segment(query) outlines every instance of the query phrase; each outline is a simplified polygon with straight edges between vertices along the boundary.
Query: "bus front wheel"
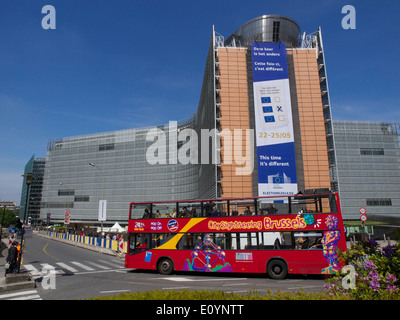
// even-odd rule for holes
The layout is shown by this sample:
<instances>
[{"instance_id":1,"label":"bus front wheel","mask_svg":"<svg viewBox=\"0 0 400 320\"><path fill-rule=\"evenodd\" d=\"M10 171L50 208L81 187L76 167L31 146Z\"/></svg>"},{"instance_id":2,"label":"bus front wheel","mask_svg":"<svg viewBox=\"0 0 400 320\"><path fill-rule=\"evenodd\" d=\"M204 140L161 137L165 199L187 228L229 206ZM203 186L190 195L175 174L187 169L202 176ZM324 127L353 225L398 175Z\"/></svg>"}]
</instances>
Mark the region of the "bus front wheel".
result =
<instances>
[{"instance_id":1,"label":"bus front wheel","mask_svg":"<svg viewBox=\"0 0 400 320\"><path fill-rule=\"evenodd\" d=\"M174 268L173 263L169 258L162 258L158 263L158 264L157 268L160 274L169 275L173 272Z\"/></svg>"},{"instance_id":2,"label":"bus front wheel","mask_svg":"<svg viewBox=\"0 0 400 320\"><path fill-rule=\"evenodd\" d=\"M274 259L269 262L267 266L267 273L270 278L275 279L284 279L287 275L288 272L286 263L283 261L278 259Z\"/></svg>"}]
</instances>

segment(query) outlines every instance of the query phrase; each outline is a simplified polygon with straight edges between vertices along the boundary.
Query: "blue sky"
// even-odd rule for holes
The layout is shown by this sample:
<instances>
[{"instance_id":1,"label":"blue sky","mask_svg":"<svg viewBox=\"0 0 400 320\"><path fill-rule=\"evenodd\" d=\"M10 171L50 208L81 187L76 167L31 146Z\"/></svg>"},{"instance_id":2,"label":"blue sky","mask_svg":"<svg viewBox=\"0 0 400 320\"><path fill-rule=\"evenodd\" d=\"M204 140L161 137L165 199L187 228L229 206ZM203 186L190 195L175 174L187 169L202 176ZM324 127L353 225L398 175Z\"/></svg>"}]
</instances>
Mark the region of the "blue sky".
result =
<instances>
[{"instance_id":1,"label":"blue sky","mask_svg":"<svg viewBox=\"0 0 400 320\"><path fill-rule=\"evenodd\" d=\"M198 105L212 25L226 38L248 20L264 14L278 14L290 17L298 22L302 32L312 33L321 25L325 49L333 116L335 120L367 120L400 121L399 39L400 31L400 1L394 0L368 1L336 0L282 0L278 1L254 0L151 0L147 1L127 0L16 0L0 0L0 150L0 200L19 202L24 166L34 153L36 158L46 156L46 147L49 139L162 124L181 119L193 113ZM56 10L56 30L44 30L41 25L43 5L52 4ZM356 30L344 30L341 25L343 5L352 4L356 10Z\"/></svg>"}]
</instances>

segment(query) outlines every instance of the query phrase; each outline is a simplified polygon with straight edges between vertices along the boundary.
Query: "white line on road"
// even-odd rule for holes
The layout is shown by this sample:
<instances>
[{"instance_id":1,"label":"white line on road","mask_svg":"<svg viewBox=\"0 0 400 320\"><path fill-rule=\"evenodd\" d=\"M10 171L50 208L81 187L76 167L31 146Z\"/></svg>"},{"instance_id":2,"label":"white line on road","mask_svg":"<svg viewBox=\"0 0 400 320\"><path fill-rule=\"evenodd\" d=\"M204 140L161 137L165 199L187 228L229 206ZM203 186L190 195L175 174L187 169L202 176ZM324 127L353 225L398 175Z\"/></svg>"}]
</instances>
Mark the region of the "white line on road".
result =
<instances>
[{"instance_id":1,"label":"white line on road","mask_svg":"<svg viewBox=\"0 0 400 320\"><path fill-rule=\"evenodd\" d=\"M33 265L29 264L25 265L23 265L24 268L28 270L28 272L30 272L33 277L39 276L40 277L42 276L41 273L42 272L38 272L40 271L36 269Z\"/></svg>"},{"instance_id":2,"label":"white line on road","mask_svg":"<svg viewBox=\"0 0 400 320\"><path fill-rule=\"evenodd\" d=\"M8 300L42 300L40 296L36 294L37 295L22 296L24 297L16 297Z\"/></svg>"},{"instance_id":3,"label":"white line on road","mask_svg":"<svg viewBox=\"0 0 400 320\"><path fill-rule=\"evenodd\" d=\"M84 262L95 266L99 268L104 270L108 270L112 268L110 267L104 266L99 264L95 262L90 261L86 261Z\"/></svg>"},{"instance_id":4,"label":"white line on road","mask_svg":"<svg viewBox=\"0 0 400 320\"><path fill-rule=\"evenodd\" d=\"M113 272L118 272L118 270L97 270L93 271L84 271L75 273L75 275L79 275L92 274L100 273Z\"/></svg>"},{"instance_id":5,"label":"white line on road","mask_svg":"<svg viewBox=\"0 0 400 320\"><path fill-rule=\"evenodd\" d=\"M96 270L92 268L80 263L80 262L75 261L71 261L71 263L85 270L89 271L93 271Z\"/></svg>"},{"instance_id":6,"label":"white line on road","mask_svg":"<svg viewBox=\"0 0 400 320\"><path fill-rule=\"evenodd\" d=\"M67 270L73 273L79 272L78 271L78 270L64 263L60 262L57 262L59 263L55 263L62 268Z\"/></svg>"},{"instance_id":7,"label":"white line on road","mask_svg":"<svg viewBox=\"0 0 400 320\"><path fill-rule=\"evenodd\" d=\"M0 295L0 299L5 299L18 296L23 295L37 294L37 291L35 290L30 290L26 291L18 292L16 293L12 293Z\"/></svg>"},{"instance_id":8,"label":"white line on road","mask_svg":"<svg viewBox=\"0 0 400 320\"><path fill-rule=\"evenodd\" d=\"M234 283L232 284L225 284L221 286L224 287L228 287L237 286L246 285L250 285L250 283Z\"/></svg>"},{"instance_id":9,"label":"white line on road","mask_svg":"<svg viewBox=\"0 0 400 320\"><path fill-rule=\"evenodd\" d=\"M115 268L115 267L120 268L124 266L124 264L122 263L115 262L115 263L103 260L97 260L100 262L104 264L110 265L111 266Z\"/></svg>"},{"instance_id":10,"label":"white line on road","mask_svg":"<svg viewBox=\"0 0 400 320\"><path fill-rule=\"evenodd\" d=\"M194 279L182 277L168 277L164 278L152 278L148 280L166 280L180 282L185 282L183 281L192 282L208 282L213 281L211 282L220 281L232 281L243 280L247 280L247 278L237 278L231 279L227 278L219 279Z\"/></svg>"},{"instance_id":11,"label":"white line on road","mask_svg":"<svg viewBox=\"0 0 400 320\"><path fill-rule=\"evenodd\" d=\"M100 293L118 293L129 292L132 290L112 290L108 291L100 291Z\"/></svg>"},{"instance_id":12,"label":"white line on road","mask_svg":"<svg viewBox=\"0 0 400 320\"><path fill-rule=\"evenodd\" d=\"M51 270L52 268L56 269L54 267L46 263L40 265L44 268L45 266L46 268ZM55 270L56 272L54 273L58 274L62 274L66 273L62 270Z\"/></svg>"}]
</instances>

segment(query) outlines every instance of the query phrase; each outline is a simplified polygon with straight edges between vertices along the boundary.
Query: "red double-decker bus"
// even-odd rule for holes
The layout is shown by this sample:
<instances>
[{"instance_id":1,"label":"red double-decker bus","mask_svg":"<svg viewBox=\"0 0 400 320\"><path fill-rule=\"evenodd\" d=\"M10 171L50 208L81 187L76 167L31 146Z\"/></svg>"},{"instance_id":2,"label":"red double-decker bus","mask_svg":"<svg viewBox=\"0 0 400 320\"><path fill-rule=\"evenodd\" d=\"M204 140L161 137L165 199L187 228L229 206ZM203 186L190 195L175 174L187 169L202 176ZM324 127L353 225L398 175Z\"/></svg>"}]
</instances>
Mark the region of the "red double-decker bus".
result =
<instances>
[{"instance_id":1,"label":"red double-decker bus","mask_svg":"<svg viewBox=\"0 0 400 320\"><path fill-rule=\"evenodd\" d=\"M340 208L338 193L322 194L298 195L282 197L261 197L155 202L131 202L128 229L128 248L124 264L128 268L158 270L161 274L170 274L176 271L266 273L273 279L283 279L289 274L333 274L340 270L338 258L338 249L347 250Z\"/></svg>"}]
</instances>

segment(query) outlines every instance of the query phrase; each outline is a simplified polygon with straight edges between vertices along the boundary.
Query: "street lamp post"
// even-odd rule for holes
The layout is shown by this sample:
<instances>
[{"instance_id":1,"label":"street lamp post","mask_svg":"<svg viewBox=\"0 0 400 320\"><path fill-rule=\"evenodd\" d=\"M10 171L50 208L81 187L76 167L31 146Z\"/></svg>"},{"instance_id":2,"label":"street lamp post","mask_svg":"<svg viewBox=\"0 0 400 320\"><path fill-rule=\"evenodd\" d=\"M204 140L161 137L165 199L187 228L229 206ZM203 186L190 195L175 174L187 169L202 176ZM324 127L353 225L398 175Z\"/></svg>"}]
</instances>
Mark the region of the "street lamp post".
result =
<instances>
[{"instance_id":1,"label":"street lamp post","mask_svg":"<svg viewBox=\"0 0 400 320\"><path fill-rule=\"evenodd\" d=\"M89 165L98 169L99 169L102 175L102 199L100 200L104 200L104 172L101 167L100 167L94 163L92 162L90 162ZM101 236L103 233L103 220L99 221L101 222ZM99 204L100 206L100 201Z\"/></svg>"},{"instance_id":2,"label":"street lamp post","mask_svg":"<svg viewBox=\"0 0 400 320\"><path fill-rule=\"evenodd\" d=\"M22 176L27 179L25 180L27 186L26 195L24 212L23 225L24 226L26 222L26 219L28 211L27 212L28 204L28 199L30 186L34 177L36 177L31 173L27 173L23 175ZM22 227L21 229L21 242L19 255L18 262L18 266L17 270L18 274L20 271L20 267L22 259L23 246L24 236L24 231Z\"/></svg>"}]
</instances>

